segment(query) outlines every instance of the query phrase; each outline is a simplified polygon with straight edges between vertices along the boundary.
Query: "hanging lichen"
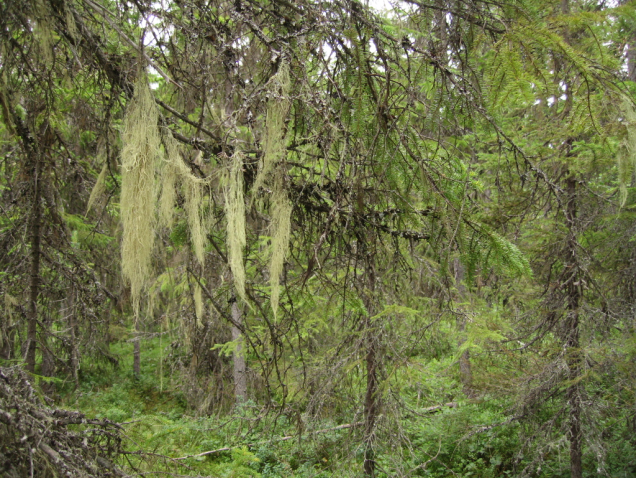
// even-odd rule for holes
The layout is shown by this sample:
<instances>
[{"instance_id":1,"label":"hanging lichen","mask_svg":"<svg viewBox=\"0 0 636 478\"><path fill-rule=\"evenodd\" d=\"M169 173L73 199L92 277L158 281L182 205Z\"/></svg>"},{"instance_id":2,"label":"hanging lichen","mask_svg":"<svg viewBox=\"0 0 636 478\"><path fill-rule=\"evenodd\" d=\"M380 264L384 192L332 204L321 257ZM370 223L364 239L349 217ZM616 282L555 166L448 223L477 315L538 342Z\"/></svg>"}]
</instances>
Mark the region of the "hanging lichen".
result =
<instances>
[{"instance_id":1,"label":"hanging lichen","mask_svg":"<svg viewBox=\"0 0 636 478\"><path fill-rule=\"evenodd\" d=\"M162 165L161 174L161 192L159 206L159 225L168 228L172 226L174 217L176 198L176 192L178 173L176 163L181 161L178 149L174 143L171 132L166 128L162 128L162 138L166 154L165 160Z\"/></svg>"},{"instance_id":2,"label":"hanging lichen","mask_svg":"<svg viewBox=\"0 0 636 478\"><path fill-rule=\"evenodd\" d=\"M121 203L121 212L123 228L122 249L122 272L124 277L130 284L134 312L138 317L140 296L145 282L151 274L151 256L153 247L155 219L155 163L160 151L160 139L157 128L158 112L145 76L141 74L135 86L135 92L127 111L123 127Z\"/></svg>"},{"instance_id":3,"label":"hanging lichen","mask_svg":"<svg viewBox=\"0 0 636 478\"><path fill-rule=\"evenodd\" d=\"M624 116L623 121L624 128L622 141L619 145L617 153L617 158L619 174L620 203L622 208L627 201L628 193L627 188L632 179L633 173L636 168L636 113L633 103L628 98L624 98L622 110Z\"/></svg>"},{"instance_id":4,"label":"hanging lichen","mask_svg":"<svg viewBox=\"0 0 636 478\"><path fill-rule=\"evenodd\" d=\"M64 2L64 6L65 20L69 36L74 39L77 38L77 27L72 10L69 1Z\"/></svg>"},{"instance_id":5,"label":"hanging lichen","mask_svg":"<svg viewBox=\"0 0 636 478\"><path fill-rule=\"evenodd\" d=\"M285 158L286 153L285 136L285 121L290 109L291 103L289 99L290 81L289 66L285 60L281 60L278 71L268 82L269 97L266 118L263 153L261 162L259 166L259 171L253 187L253 191L258 191L258 188L262 186L276 164Z\"/></svg>"},{"instance_id":6,"label":"hanging lichen","mask_svg":"<svg viewBox=\"0 0 636 478\"><path fill-rule=\"evenodd\" d=\"M266 118L262 157L257 176L253 188L254 193L266 182L275 170L278 170L273 180L271 197L270 201L271 219L272 254L270 262L270 278L271 294L270 299L273 312L276 318L278 309L280 293L280 279L289 248L292 206L284 188L284 175L282 167L275 167L286 159L285 122L291 106L291 102L289 98L290 84L290 77L289 64L282 58L277 72L268 83L269 98Z\"/></svg>"},{"instance_id":7,"label":"hanging lichen","mask_svg":"<svg viewBox=\"0 0 636 478\"><path fill-rule=\"evenodd\" d=\"M48 65L52 64L54 59L53 54L53 29L51 25L50 20L53 16L48 7L48 4L42 0L36 0L33 5L34 9L35 24L33 30L33 34L39 48L42 57Z\"/></svg>"},{"instance_id":8,"label":"hanging lichen","mask_svg":"<svg viewBox=\"0 0 636 478\"><path fill-rule=\"evenodd\" d=\"M176 198L177 176L176 168L172 162L166 162L163 166L161 173L161 192L159 204L159 226L170 228L173 224L175 209Z\"/></svg>"},{"instance_id":9,"label":"hanging lichen","mask_svg":"<svg viewBox=\"0 0 636 478\"><path fill-rule=\"evenodd\" d=\"M274 317L276 317L278 309L280 292L280 279L289 248L289 244L291 227L291 219L292 205L287 196L283 183L282 175L276 178L271 199L271 222L272 254L270 264L270 277L271 295L270 299Z\"/></svg>"},{"instance_id":10,"label":"hanging lichen","mask_svg":"<svg viewBox=\"0 0 636 478\"><path fill-rule=\"evenodd\" d=\"M243 261L243 252L246 245L245 218L245 208L243 188L244 188L243 171L243 161L244 157L241 152L236 152L232 157L226 180L226 185L224 190L225 202L226 225L228 257L229 265L231 270L236 291L240 298L246 301L245 286L245 273Z\"/></svg>"},{"instance_id":11,"label":"hanging lichen","mask_svg":"<svg viewBox=\"0 0 636 478\"><path fill-rule=\"evenodd\" d=\"M91 192L88 202L86 212L86 216L93 206L103 195L106 189L105 180L109 170L108 166L108 162L106 156L102 151L98 156L98 161L103 161L103 166L100 173L97 178L94 186Z\"/></svg>"},{"instance_id":12,"label":"hanging lichen","mask_svg":"<svg viewBox=\"0 0 636 478\"><path fill-rule=\"evenodd\" d=\"M196 257L200 264L204 264L204 255L205 239L201 223L200 208L202 199L201 188L197 182L191 181L184 181L183 184L185 199L185 209L190 232L192 246Z\"/></svg>"},{"instance_id":13,"label":"hanging lichen","mask_svg":"<svg viewBox=\"0 0 636 478\"><path fill-rule=\"evenodd\" d=\"M167 227L172 223L174 212L174 206L176 198L176 186L178 181L182 184L185 201L185 208L193 249L199 263L203 265L204 261L205 237L201 215L203 188L209 185L209 179L197 178L183 160L179 151L179 145L166 127L163 131L163 142L166 152L165 164L162 169L162 187L160 207L160 224Z\"/></svg>"}]
</instances>

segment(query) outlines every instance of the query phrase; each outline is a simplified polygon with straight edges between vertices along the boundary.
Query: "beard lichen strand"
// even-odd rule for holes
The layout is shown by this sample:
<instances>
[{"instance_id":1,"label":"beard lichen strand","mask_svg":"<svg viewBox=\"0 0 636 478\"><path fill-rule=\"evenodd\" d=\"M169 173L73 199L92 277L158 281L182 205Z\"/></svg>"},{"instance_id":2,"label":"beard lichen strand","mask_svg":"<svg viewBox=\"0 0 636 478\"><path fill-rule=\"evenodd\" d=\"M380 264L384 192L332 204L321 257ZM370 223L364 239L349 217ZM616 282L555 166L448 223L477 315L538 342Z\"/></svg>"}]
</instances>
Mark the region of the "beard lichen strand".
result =
<instances>
[{"instance_id":1,"label":"beard lichen strand","mask_svg":"<svg viewBox=\"0 0 636 478\"><path fill-rule=\"evenodd\" d=\"M124 118L121 159L122 157L121 210L123 228L122 249L122 274L130 284L134 313L138 318L140 297L145 282L151 274L151 263L154 238L155 214L155 167L160 148L160 138L157 127L158 112L152 97L145 75L141 74L135 86L135 93Z\"/></svg>"},{"instance_id":2,"label":"beard lichen strand","mask_svg":"<svg viewBox=\"0 0 636 478\"><path fill-rule=\"evenodd\" d=\"M180 153L178 144L168 128L162 129L163 141L166 152L166 163L162 170L164 177L160 209L160 216L161 224L168 226L172 222L176 197L176 186L178 181L182 184L185 200L185 208L193 249L199 263L204 265L205 235L203 229L201 212L203 188L209 185L212 178L197 178L183 160Z\"/></svg>"},{"instance_id":3,"label":"beard lichen strand","mask_svg":"<svg viewBox=\"0 0 636 478\"><path fill-rule=\"evenodd\" d=\"M64 1L64 10L65 20L68 32L68 33L72 39L76 39L78 34L77 27L71 8L68 1Z\"/></svg>"},{"instance_id":4,"label":"beard lichen strand","mask_svg":"<svg viewBox=\"0 0 636 478\"><path fill-rule=\"evenodd\" d=\"M35 22L33 29L33 34L43 58L48 65L52 64L54 59L53 54L53 32L49 18L53 18L47 3L42 0L37 0L31 5L34 9L33 14Z\"/></svg>"},{"instance_id":5,"label":"beard lichen strand","mask_svg":"<svg viewBox=\"0 0 636 478\"><path fill-rule=\"evenodd\" d=\"M174 140L169 129L165 127L161 129L161 137L164 145L165 155L161 170L161 193L159 207L159 225L163 227L170 228L173 224L176 200L176 193L178 174L178 170L176 163L181 160L179 153L178 147L174 144Z\"/></svg>"},{"instance_id":6,"label":"beard lichen strand","mask_svg":"<svg viewBox=\"0 0 636 478\"><path fill-rule=\"evenodd\" d=\"M278 310L280 293L280 278L282 274L285 260L289 251L292 205L287 196L284 186L284 180L282 170L275 180L271 200L271 217L272 253L270 265L271 306L276 320Z\"/></svg>"},{"instance_id":7,"label":"beard lichen strand","mask_svg":"<svg viewBox=\"0 0 636 478\"><path fill-rule=\"evenodd\" d=\"M164 162L161 172L161 193L159 203L159 225L162 227L170 228L173 224L175 210L177 181L177 174L176 169L172 162Z\"/></svg>"},{"instance_id":8,"label":"beard lichen strand","mask_svg":"<svg viewBox=\"0 0 636 478\"><path fill-rule=\"evenodd\" d=\"M285 141L285 121L290 109L291 103L289 99L290 81L289 65L285 60L281 60L278 72L272 77L268 83L269 97L265 125L265 131L262 160L252 189L255 193L265 182L277 163L284 159L286 154Z\"/></svg>"},{"instance_id":9,"label":"beard lichen strand","mask_svg":"<svg viewBox=\"0 0 636 478\"><path fill-rule=\"evenodd\" d=\"M234 285L238 296L246 303L245 282L245 273L243 261L243 253L246 243L244 190L243 167L244 156L239 150L233 154L226 179L226 185L224 189L225 197L226 229L229 266L232 272Z\"/></svg>"},{"instance_id":10,"label":"beard lichen strand","mask_svg":"<svg viewBox=\"0 0 636 478\"><path fill-rule=\"evenodd\" d=\"M98 156L98 158L103 160L103 166L100 173L97 178L94 186L91 191L86 210L86 214L87 216L94 204L101 198L105 191L105 179L108 172L108 162L105 154L102 151Z\"/></svg>"},{"instance_id":11,"label":"beard lichen strand","mask_svg":"<svg viewBox=\"0 0 636 478\"><path fill-rule=\"evenodd\" d=\"M184 178L183 184L185 199L185 203L184 207L186 214L193 248L195 256L200 264L204 265L204 258L205 238L201 223L200 209L202 198L201 186L198 182L189 180L189 178Z\"/></svg>"}]
</instances>

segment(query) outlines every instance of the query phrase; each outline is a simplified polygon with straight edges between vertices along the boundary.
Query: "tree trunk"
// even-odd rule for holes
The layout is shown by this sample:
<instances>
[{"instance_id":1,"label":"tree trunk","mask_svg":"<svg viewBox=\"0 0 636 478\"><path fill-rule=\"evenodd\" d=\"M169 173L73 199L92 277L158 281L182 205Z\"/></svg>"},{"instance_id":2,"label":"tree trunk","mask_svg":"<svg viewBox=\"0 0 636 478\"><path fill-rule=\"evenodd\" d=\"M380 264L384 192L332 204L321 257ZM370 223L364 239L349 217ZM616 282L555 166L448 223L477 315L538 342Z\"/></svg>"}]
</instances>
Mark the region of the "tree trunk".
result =
<instances>
[{"instance_id":1,"label":"tree trunk","mask_svg":"<svg viewBox=\"0 0 636 478\"><path fill-rule=\"evenodd\" d=\"M40 338L39 342L42 356L41 371L41 375L44 377L54 377L56 369L55 364L55 357L49 347L48 340L48 331L50 331L52 327L52 318L47 314L42 314L46 316L43 317L41 322L42 326L39 334ZM45 394L50 395L54 393L56 388L54 383L45 381L42 385L42 389Z\"/></svg>"},{"instance_id":2,"label":"tree trunk","mask_svg":"<svg viewBox=\"0 0 636 478\"><path fill-rule=\"evenodd\" d=\"M566 266L568 272L565 276L567 291L567 314L564 333L564 338L566 350L566 359L569 370L569 379L572 384L568 388L566 394L569 406L570 462L572 478L583 478L582 463L581 397L581 387L578 381L581 369L579 313L581 294L581 287L576 254L577 246L575 223L577 215L577 209L576 190L577 182L574 176L570 176L566 181L567 200L566 209L566 218L568 225L567 255Z\"/></svg>"},{"instance_id":3,"label":"tree trunk","mask_svg":"<svg viewBox=\"0 0 636 478\"><path fill-rule=\"evenodd\" d=\"M14 359L14 351L13 346L16 334L15 325L11 321L6 326L5 330L1 331L2 335L2 345L0 348L0 359L9 360Z\"/></svg>"},{"instance_id":4,"label":"tree trunk","mask_svg":"<svg viewBox=\"0 0 636 478\"><path fill-rule=\"evenodd\" d=\"M469 350L465 350L461 355L459 359L460 377L463 392L468 397L474 397L473 385L472 366L471 368L470 354ZM458 319L459 325L459 330L460 334L464 334L467 321L466 315ZM465 338L461 337L458 342L460 348L465 342Z\"/></svg>"},{"instance_id":5,"label":"tree trunk","mask_svg":"<svg viewBox=\"0 0 636 478\"><path fill-rule=\"evenodd\" d=\"M446 6L444 0L436 0L436 10L434 16L434 25L433 27L435 35L435 39L431 49L434 57L438 59L442 65L446 66L448 63L448 36L447 27L448 27L446 15L447 15Z\"/></svg>"},{"instance_id":6,"label":"tree trunk","mask_svg":"<svg viewBox=\"0 0 636 478\"><path fill-rule=\"evenodd\" d=\"M364 304L368 314L364 322L364 328L366 351L366 389L364 405L364 463L363 467L365 477L375 478L375 455L373 445L376 423L379 409L378 352L378 336L372 328L371 318L375 315L375 300L374 295L375 281L374 260L370 253L367 257L367 266L366 275L368 283L368 288L363 295Z\"/></svg>"},{"instance_id":7,"label":"tree trunk","mask_svg":"<svg viewBox=\"0 0 636 478\"><path fill-rule=\"evenodd\" d=\"M28 163L27 172L31 181L31 190L32 208L30 220L30 235L29 240L30 248L29 306L27 316L27 335L25 359L26 370L32 373L35 372L37 343L37 333L38 309L37 304L39 293L40 279L39 275L41 250L41 220L42 212L40 202L40 182L41 160L33 138L26 125L14 115L17 130L22 139Z\"/></svg>"},{"instance_id":8,"label":"tree trunk","mask_svg":"<svg viewBox=\"0 0 636 478\"><path fill-rule=\"evenodd\" d=\"M578 381L581 367L579 316L581 293L580 278L578 269L577 250L578 244L576 235L577 209L577 181L575 175L567 171L565 183L566 197L565 217L568 230L568 234L566 242L564 285L567 295L567 314L564 326L563 337L567 364L569 371L568 377L571 384L566 391L566 396L569 408L569 429L571 478L582 478L583 474L582 463L581 393L581 387ZM565 15L570 14L570 0L561 0L561 11ZM566 83L567 102L572 105L572 94L570 90L570 85ZM563 35L566 43L570 43L570 34L566 28ZM571 151L572 140L568 140L568 148L566 159L572 156Z\"/></svg>"},{"instance_id":9,"label":"tree trunk","mask_svg":"<svg viewBox=\"0 0 636 478\"><path fill-rule=\"evenodd\" d=\"M366 373L367 377L366 390L364 406L364 444L365 448L364 457L364 472L365 476L373 478L375 475L375 456L373 446L373 439L377 417L378 409L378 388L376 339L370 331L370 323L367 318L366 324L367 332Z\"/></svg>"},{"instance_id":10,"label":"tree trunk","mask_svg":"<svg viewBox=\"0 0 636 478\"><path fill-rule=\"evenodd\" d=\"M468 397L474 397L472 370L469 350L465 350L459 358L460 378L464 394ZM466 299L466 289L463 282L464 278L464 267L458 259L454 261L456 289L457 287L457 299L463 303ZM458 342L458 347L461 347L465 343L466 339L464 335L468 318L462 306L458 309L457 324L460 336Z\"/></svg>"},{"instance_id":11,"label":"tree trunk","mask_svg":"<svg viewBox=\"0 0 636 478\"><path fill-rule=\"evenodd\" d=\"M232 328L232 340L237 342L236 348L233 354L233 371L235 398L237 405L243 403L247 398L246 360L244 355L242 337L239 327L242 323L243 317L240 309L236 300L232 304L231 310L233 323Z\"/></svg>"},{"instance_id":12,"label":"tree trunk","mask_svg":"<svg viewBox=\"0 0 636 478\"><path fill-rule=\"evenodd\" d=\"M75 384L75 388L79 387L79 355L78 332L78 327L76 322L75 305L75 288L73 283L71 283L67 304L67 311L71 338L70 363L73 380Z\"/></svg>"},{"instance_id":13,"label":"tree trunk","mask_svg":"<svg viewBox=\"0 0 636 478\"><path fill-rule=\"evenodd\" d=\"M135 322L134 326L136 335L134 343L133 358L133 373L135 378L139 378L140 374L140 346L139 323L139 318L135 316Z\"/></svg>"}]
</instances>

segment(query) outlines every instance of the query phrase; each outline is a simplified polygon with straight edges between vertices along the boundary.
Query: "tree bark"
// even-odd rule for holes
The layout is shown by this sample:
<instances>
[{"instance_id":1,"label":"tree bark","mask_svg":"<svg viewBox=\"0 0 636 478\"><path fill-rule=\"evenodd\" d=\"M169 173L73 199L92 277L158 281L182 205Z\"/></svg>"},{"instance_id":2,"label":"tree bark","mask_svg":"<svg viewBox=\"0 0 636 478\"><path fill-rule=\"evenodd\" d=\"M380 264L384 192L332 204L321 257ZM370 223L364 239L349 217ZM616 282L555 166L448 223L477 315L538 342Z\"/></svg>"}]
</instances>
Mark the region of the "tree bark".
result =
<instances>
[{"instance_id":1,"label":"tree bark","mask_svg":"<svg viewBox=\"0 0 636 478\"><path fill-rule=\"evenodd\" d=\"M35 372L37 341L37 329L38 309L37 304L40 280L39 275L41 250L40 237L41 215L39 182L40 162L37 156L34 161L32 184L33 198L30 241L31 253L30 277L29 298L29 306L27 330L27 340L26 369L31 373Z\"/></svg>"},{"instance_id":2,"label":"tree bark","mask_svg":"<svg viewBox=\"0 0 636 478\"><path fill-rule=\"evenodd\" d=\"M372 327L371 319L375 314L375 301L374 297L375 279L374 260L370 253L367 257L367 264L366 277L369 285L363 296L364 304L368 314L364 321L366 353L365 361L366 367L366 388L364 406L364 463L363 467L365 477L375 478L375 454L373 444L379 407L378 354L378 337Z\"/></svg>"},{"instance_id":3,"label":"tree bark","mask_svg":"<svg viewBox=\"0 0 636 478\"><path fill-rule=\"evenodd\" d=\"M378 409L378 387L376 342L371 333L367 333L366 373L367 377L366 390L364 408L364 443L365 447L364 458L364 474L368 477L375 478L375 455L373 447L373 439L377 417ZM368 319L366 326L370 326Z\"/></svg>"},{"instance_id":4,"label":"tree bark","mask_svg":"<svg viewBox=\"0 0 636 478\"><path fill-rule=\"evenodd\" d=\"M566 209L566 219L568 223L567 257L566 266L568 272L565 276L567 291L567 314L565 326L565 335L566 359L569 371L569 379L571 384L566 392L569 408L569 430L571 478L582 478L583 474L582 461L581 397L581 387L578 381L580 376L581 366L579 315L581 288L576 254L577 246L575 223L577 215L577 182L574 176L570 176L566 181L567 200Z\"/></svg>"},{"instance_id":5,"label":"tree bark","mask_svg":"<svg viewBox=\"0 0 636 478\"><path fill-rule=\"evenodd\" d=\"M55 364L55 357L48 344L48 333L52 327L52 320L49 314L43 313L44 316L41 321L41 325L39 337L39 341L42 359L40 374L44 377L54 377L56 369ZM54 393L56 389L55 383L45 381L42 385L42 389L45 394L50 395Z\"/></svg>"},{"instance_id":6,"label":"tree bark","mask_svg":"<svg viewBox=\"0 0 636 478\"><path fill-rule=\"evenodd\" d=\"M69 325L71 337L71 345L70 357L72 377L76 388L79 387L79 355L78 332L75 310L75 288L73 283L71 283L67 304L67 312L69 321Z\"/></svg>"},{"instance_id":7,"label":"tree bark","mask_svg":"<svg viewBox=\"0 0 636 478\"><path fill-rule=\"evenodd\" d=\"M133 373L135 378L139 378L140 374L140 347L139 324L139 318L135 317L135 321L134 326L136 335L134 343L133 358Z\"/></svg>"},{"instance_id":8,"label":"tree bark","mask_svg":"<svg viewBox=\"0 0 636 478\"><path fill-rule=\"evenodd\" d=\"M468 397L474 397L472 369L469 350L465 350L459 357L460 379L464 394ZM466 298L466 290L463 282L464 278L464 268L459 260L454 260L455 281L458 294L457 298L462 303ZM467 316L462 306L458 311L457 324L460 335L458 342L458 347L461 347L465 343L466 339L464 335L467 323Z\"/></svg>"},{"instance_id":9,"label":"tree bark","mask_svg":"<svg viewBox=\"0 0 636 478\"><path fill-rule=\"evenodd\" d=\"M233 354L233 371L235 398L237 406L242 403L247 399L246 359L243 350L242 336L239 327L242 323L243 317L240 309L236 300L232 304L231 310L233 323L232 328L232 340L238 342Z\"/></svg>"},{"instance_id":10,"label":"tree bark","mask_svg":"<svg viewBox=\"0 0 636 478\"><path fill-rule=\"evenodd\" d=\"M24 358L27 371L34 373L36 362L38 309L37 305L40 282L41 228L42 212L40 202L41 192L40 188L41 160L37 146L31 132L18 115L14 114L13 118L17 132L22 141L27 161L26 174L30 181L31 211L29 225L30 265L29 288L29 303L27 317L27 337Z\"/></svg>"},{"instance_id":11,"label":"tree bark","mask_svg":"<svg viewBox=\"0 0 636 478\"><path fill-rule=\"evenodd\" d=\"M581 294L581 279L578 269L577 251L578 243L576 235L577 217L577 179L573 173L566 171L565 189L566 194L565 216L568 233L566 241L563 282L566 294L566 305L567 313L565 321L563 342L565 347L566 361L569 370L568 377L571 384L567 389L566 394L569 410L569 430L571 478L583 478L582 459L581 396L581 388L579 381L581 366L580 343L579 314ZM561 0L561 10L564 15L570 14L570 0ZM570 85L566 82L567 105L565 109L569 112L572 102L572 95L570 91ZM563 36L566 43L570 43L570 30L565 29ZM572 156L571 149L572 140L569 139L566 160Z\"/></svg>"}]
</instances>

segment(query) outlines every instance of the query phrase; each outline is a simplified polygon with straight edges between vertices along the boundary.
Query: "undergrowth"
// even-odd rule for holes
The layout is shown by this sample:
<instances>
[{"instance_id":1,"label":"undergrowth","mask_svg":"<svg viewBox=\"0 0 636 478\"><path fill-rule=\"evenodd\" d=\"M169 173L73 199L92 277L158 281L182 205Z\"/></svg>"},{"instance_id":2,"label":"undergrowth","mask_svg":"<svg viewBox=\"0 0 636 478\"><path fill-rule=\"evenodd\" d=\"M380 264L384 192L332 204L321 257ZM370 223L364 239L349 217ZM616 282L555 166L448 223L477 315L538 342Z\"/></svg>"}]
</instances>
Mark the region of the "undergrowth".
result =
<instances>
[{"instance_id":1,"label":"undergrowth","mask_svg":"<svg viewBox=\"0 0 636 478\"><path fill-rule=\"evenodd\" d=\"M351 454L346 442L351 440L351 430L336 430L302 438L288 438L297 435L296 425L284 415L273 413L268 414L260 407L250 401L234 409L231 414L223 413L199 418L188 408L181 386L172 383L169 376L160 377L160 361L166 356L157 338L143 342L141 373L136 378L132 371L133 343L122 341L111 344L111 352L120 359L118 367L88 362L82 368L80 387L75 390L67 387L60 390L62 404L67 408L80 410L89 417L110 419L121 424L124 428L129 454L121 465L142 472L166 472L187 476L240 477L306 477L357 476L359 472L355 454ZM314 428L329 428L338 424L322 421Z\"/></svg>"},{"instance_id":2,"label":"undergrowth","mask_svg":"<svg viewBox=\"0 0 636 478\"><path fill-rule=\"evenodd\" d=\"M156 338L143 342L141 373L135 377L132 371L133 344L124 338L111 344L110 352L120 360L117 367L99 362L86 362L82 367L80 385L75 391L68 384L58 389L64 408L79 410L91 418L112 420L123 425L126 448L129 452L119 465L137 473L166 473L170 476L249 477L273 478L280 477L317 478L362 476L362 454L360 428L336 428L353 420L335 416L311 421L248 401L230 411L220 410L208 416L197 416L188 406L182 383L172 380L168 368L159 366L167 354L166 344ZM418 370L417 379L409 373L397 379L402 381L402 410L394 431L384 429L381 434L400 435L400 442L376 442L378 477L490 477L517 476L534 457L522 453L529 430L519 421L509 420L513 402L485 392L479 400L470 400L463 396L450 371L453 367L453 358L438 360L412 359ZM609 476L630 476L631 439L613 422L611 430L618 438L610 444L605 465ZM568 476L567 458L556 444L539 469L535 469L535 477Z\"/></svg>"}]
</instances>

